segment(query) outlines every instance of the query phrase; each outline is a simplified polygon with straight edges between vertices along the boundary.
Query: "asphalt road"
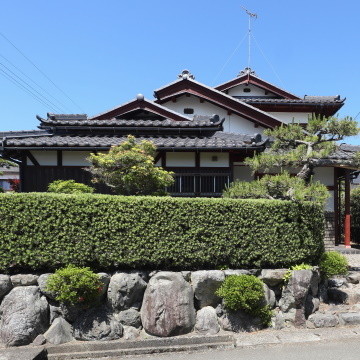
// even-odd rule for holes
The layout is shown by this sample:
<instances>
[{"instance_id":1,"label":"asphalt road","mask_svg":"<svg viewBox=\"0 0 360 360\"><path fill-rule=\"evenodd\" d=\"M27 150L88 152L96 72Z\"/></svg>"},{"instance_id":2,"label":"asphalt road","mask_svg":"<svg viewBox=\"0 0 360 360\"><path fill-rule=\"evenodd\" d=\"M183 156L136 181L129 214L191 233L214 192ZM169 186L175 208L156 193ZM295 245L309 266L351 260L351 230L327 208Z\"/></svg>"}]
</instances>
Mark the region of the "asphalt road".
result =
<instances>
[{"instance_id":1,"label":"asphalt road","mask_svg":"<svg viewBox=\"0 0 360 360\"><path fill-rule=\"evenodd\" d=\"M147 360L213 360L301 360L360 360L360 343L359 338L352 338L347 340L325 341L291 344L280 344L254 348L242 348L223 350L217 350L198 353L172 353L127 357L122 357L122 359ZM110 360L118 360L116 359L107 359Z\"/></svg>"}]
</instances>

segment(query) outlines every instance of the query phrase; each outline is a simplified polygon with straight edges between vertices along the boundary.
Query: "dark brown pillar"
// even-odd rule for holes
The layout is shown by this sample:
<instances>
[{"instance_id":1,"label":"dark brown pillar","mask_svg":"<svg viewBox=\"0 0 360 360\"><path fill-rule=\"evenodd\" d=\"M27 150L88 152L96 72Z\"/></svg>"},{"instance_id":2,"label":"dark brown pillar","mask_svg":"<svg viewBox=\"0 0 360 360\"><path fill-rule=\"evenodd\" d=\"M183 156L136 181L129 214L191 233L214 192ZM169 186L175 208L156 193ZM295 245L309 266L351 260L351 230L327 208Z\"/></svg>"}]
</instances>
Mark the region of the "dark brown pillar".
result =
<instances>
[{"instance_id":1,"label":"dark brown pillar","mask_svg":"<svg viewBox=\"0 0 360 360\"><path fill-rule=\"evenodd\" d=\"M338 173L338 168L334 168L334 227L335 245L339 245L339 219L340 221L339 210L340 203L339 200L339 192Z\"/></svg>"},{"instance_id":2,"label":"dark brown pillar","mask_svg":"<svg viewBox=\"0 0 360 360\"><path fill-rule=\"evenodd\" d=\"M345 170L345 212L344 233L344 243L346 248L350 248L351 247L350 243L351 233L350 227L351 225L350 204L350 170Z\"/></svg>"}]
</instances>

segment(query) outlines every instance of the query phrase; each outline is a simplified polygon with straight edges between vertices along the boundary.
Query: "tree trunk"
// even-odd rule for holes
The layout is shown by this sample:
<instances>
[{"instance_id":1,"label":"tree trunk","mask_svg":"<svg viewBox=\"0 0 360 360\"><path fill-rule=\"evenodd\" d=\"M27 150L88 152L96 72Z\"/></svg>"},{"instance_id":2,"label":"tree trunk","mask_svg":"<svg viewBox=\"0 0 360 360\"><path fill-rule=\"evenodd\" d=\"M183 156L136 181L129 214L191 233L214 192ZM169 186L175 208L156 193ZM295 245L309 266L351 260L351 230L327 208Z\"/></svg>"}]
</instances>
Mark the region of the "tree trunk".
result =
<instances>
[{"instance_id":1,"label":"tree trunk","mask_svg":"<svg viewBox=\"0 0 360 360\"><path fill-rule=\"evenodd\" d=\"M304 180L306 184L309 184L311 179L311 177L314 173L313 171L314 167L313 164L309 163L306 163L297 175L297 177L298 177Z\"/></svg>"}]
</instances>

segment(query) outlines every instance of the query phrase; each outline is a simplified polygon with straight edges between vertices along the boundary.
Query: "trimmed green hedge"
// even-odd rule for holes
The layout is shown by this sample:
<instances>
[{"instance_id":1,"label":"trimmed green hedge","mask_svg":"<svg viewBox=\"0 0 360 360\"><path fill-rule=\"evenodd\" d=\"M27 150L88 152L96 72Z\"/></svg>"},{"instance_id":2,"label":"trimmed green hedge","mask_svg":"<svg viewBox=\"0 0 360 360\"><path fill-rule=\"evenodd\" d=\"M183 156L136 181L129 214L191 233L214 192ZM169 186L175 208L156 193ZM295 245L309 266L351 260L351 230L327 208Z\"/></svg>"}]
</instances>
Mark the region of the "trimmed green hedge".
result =
<instances>
[{"instance_id":1,"label":"trimmed green hedge","mask_svg":"<svg viewBox=\"0 0 360 360\"><path fill-rule=\"evenodd\" d=\"M105 195L76 195L32 193L28 194L0 194L0 231L1 237L0 260L0 270L20 269L51 270L70 264L104 270L113 268L176 269L224 268L285 267L299 263L316 263L323 252L324 218L321 207L308 203L299 203L271 200L246 200L199 198L145 197L129 197Z\"/></svg>"}]
</instances>

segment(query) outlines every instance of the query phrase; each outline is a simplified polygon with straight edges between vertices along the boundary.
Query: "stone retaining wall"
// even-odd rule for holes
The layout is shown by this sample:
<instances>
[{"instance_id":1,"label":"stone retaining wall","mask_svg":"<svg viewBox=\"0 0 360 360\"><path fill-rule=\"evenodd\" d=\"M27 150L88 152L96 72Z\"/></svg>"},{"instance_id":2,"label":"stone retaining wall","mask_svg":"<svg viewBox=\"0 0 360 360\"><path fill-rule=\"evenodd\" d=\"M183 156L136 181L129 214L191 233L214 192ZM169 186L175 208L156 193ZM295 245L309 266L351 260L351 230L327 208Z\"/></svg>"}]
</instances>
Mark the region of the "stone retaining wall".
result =
<instances>
[{"instance_id":1,"label":"stone retaining wall","mask_svg":"<svg viewBox=\"0 0 360 360\"><path fill-rule=\"evenodd\" d=\"M293 271L287 285L283 280L287 269L265 270L226 270L170 272L156 271L150 273L141 271L117 272L113 274L99 273L103 287L98 296L99 306L85 310L79 306L66 306L55 301L54 294L45 291L46 281L50 274L34 275L0 275L0 341L8 346L49 343L56 344L68 342L75 339L89 341L94 340L135 339L144 333L160 337L176 336L194 331L199 334L210 335L217 333L221 330L246 333L264 328L259 318L252 317L242 311L229 311L223 306L220 298L216 296L215 292L227 276L235 274L253 274L263 279L266 301L273 310L272 327L278 329L286 327L330 327L356 323L360 323L360 273L352 272L346 277L337 277L321 283L318 269L314 269Z\"/></svg>"}]
</instances>

